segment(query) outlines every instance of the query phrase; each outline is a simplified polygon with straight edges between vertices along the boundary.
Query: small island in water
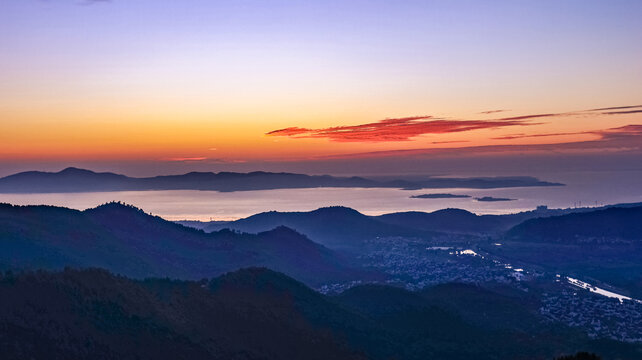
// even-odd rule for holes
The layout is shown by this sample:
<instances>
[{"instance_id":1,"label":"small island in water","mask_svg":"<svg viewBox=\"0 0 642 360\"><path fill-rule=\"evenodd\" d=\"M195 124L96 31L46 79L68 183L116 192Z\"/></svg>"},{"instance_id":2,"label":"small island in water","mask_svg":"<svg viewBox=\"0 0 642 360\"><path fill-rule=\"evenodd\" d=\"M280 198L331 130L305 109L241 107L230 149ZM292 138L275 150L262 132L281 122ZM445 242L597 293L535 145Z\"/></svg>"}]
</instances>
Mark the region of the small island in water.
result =
<instances>
[{"instance_id":1,"label":"small island in water","mask_svg":"<svg viewBox=\"0 0 642 360\"><path fill-rule=\"evenodd\" d=\"M456 198L468 198L472 197L470 195L460 194L438 193L435 193L431 194L423 194L410 196L410 198L429 199L437 199Z\"/></svg>"},{"instance_id":2,"label":"small island in water","mask_svg":"<svg viewBox=\"0 0 642 360\"><path fill-rule=\"evenodd\" d=\"M483 197L479 197L475 198L476 201L483 202L490 202L509 201L513 201L518 199L504 198L498 198L489 196L485 196Z\"/></svg>"}]
</instances>

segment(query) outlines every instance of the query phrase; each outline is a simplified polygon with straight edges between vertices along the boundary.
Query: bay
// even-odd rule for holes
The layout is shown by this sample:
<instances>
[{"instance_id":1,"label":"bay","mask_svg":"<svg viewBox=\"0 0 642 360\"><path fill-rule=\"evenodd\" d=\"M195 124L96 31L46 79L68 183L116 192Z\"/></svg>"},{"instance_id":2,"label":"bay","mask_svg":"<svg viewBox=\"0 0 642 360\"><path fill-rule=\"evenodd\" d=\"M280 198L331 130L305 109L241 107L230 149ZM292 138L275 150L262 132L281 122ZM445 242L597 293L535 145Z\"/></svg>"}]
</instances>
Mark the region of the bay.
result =
<instances>
[{"instance_id":1,"label":"bay","mask_svg":"<svg viewBox=\"0 0 642 360\"><path fill-rule=\"evenodd\" d=\"M391 212L410 211L433 211L446 208L460 208L480 214L500 214L531 210L540 205L545 205L551 208L567 208L577 206L593 206L629 202L642 202L642 170L613 172L574 172L547 174L539 178L549 181L559 181L567 185L558 187L535 187L488 189L425 189L419 190L344 188L285 189L252 191L226 192L187 190L66 193L32 194L0 194L0 201L18 205L49 205L62 206L81 210L94 207L110 201L121 201L141 208L147 212L171 220L233 220L266 211L309 211L320 207L340 205L350 207L368 215L378 215ZM471 198L424 199L409 198L413 196L428 193L470 194ZM487 197L517 199L513 201L479 202L474 197Z\"/></svg>"}]
</instances>

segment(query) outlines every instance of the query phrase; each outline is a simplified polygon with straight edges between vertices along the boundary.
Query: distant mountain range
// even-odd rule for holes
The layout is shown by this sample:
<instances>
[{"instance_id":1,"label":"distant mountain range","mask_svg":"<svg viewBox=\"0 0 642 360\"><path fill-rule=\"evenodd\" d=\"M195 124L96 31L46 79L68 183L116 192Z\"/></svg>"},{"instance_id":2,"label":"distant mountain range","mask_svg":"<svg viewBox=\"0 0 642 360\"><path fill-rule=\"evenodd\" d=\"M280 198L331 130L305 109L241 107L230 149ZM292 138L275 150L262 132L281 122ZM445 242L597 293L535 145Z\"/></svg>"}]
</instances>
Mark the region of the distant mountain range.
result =
<instances>
[{"instance_id":1,"label":"distant mountain range","mask_svg":"<svg viewBox=\"0 0 642 360\"><path fill-rule=\"evenodd\" d=\"M50 206L17 206L0 203L0 269L60 269L68 266L104 268L119 274L137 278L160 276L187 279L199 279L250 266L265 266L285 273L314 286L326 283L383 278L380 274L363 270L341 250L357 253L368 240L376 238L415 237L429 241L446 233L479 235L496 234L513 238L524 238L528 241L563 238L572 243L580 236L599 238L601 242L617 243L625 240L639 239L642 207L615 208L549 217L569 210L544 210L508 215L476 215L463 210L447 209L431 213L409 212L370 217L346 207L323 208L309 212L266 212L228 223L220 222L208 223L188 222L187 225L201 227L204 231L183 226L146 213L134 207L118 203L111 203L83 211Z\"/></svg>"},{"instance_id":2,"label":"distant mountain range","mask_svg":"<svg viewBox=\"0 0 642 360\"><path fill-rule=\"evenodd\" d=\"M351 268L342 256L327 248L311 241L305 236L283 226L277 226L257 234L242 234L226 230L207 234L145 213L140 209L117 203L109 203L93 209L81 211L49 206L16 206L0 203L0 268L27 268L60 269L66 266L89 267L101 267L116 273L138 278L157 276L187 279L197 279L215 276L228 271L250 266L266 266L286 273L312 285L333 281L346 281L370 276L363 271Z\"/></svg>"},{"instance_id":3,"label":"distant mountain range","mask_svg":"<svg viewBox=\"0 0 642 360\"><path fill-rule=\"evenodd\" d=\"M185 174L137 178L106 172L101 173L75 168L68 168L58 172L49 172L31 171L14 174L0 179L0 193L56 193L161 190L209 190L225 192L256 190L329 187L338 188L389 188L412 189L437 188L476 188L480 189L540 186L561 186L564 184L543 181L530 177L440 178L428 178L421 180L378 180L359 177L337 177L326 175L311 175L288 173L256 172L245 173L223 172L192 172Z\"/></svg>"},{"instance_id":4,"label":"distant mountain range","mask_svg":"<svg viewBox=\"0 0 642 360\"><path fill-rule=\"evenodd\" d=\"M315 241L330 247L345 247L356 246L362 240L377 236L411 236L429 238L442 233L481 235L500 235L517 225L529 219L542 218L567 214L589 212L616 207L626 208L642 206L642 203L611 205L599 208L541 209L512 214L500 215L478 215L462 209L444 209L428 213L415 211L391 213L377 216L368 216L350 208L337 206L319 209L307 212L281 212L273 211L261 213L245 218L233 221L222 221L202 222L185 220L177 223L211 232L227 228L244 232L255 233L268 230L281 225L289 227L307 235Z\"/></svg>"},{"instance_id":5,"label":"distant mountain range","mask_svg":"<svg viewBox=\"0 0 642 360\"><path fill-rule=\"evenodd\" d=\"M531 308L527 293L506 295L471 285L447 284L414 293L386 286L366 286L354 288L339 296L324 296L283 274L260 268L249 268L226 274L215 279L196 281L174 281L166 279L133 280L112 275L104 270L67 270L56 273L42 271L19 274L6 273L0 276L0 351L3 359L239 359L375 359L547 359L581 350L595 351L608 358L633 359L639 355L639 346L606 340L591 340L580 331L560 325L548 324ZM519 318L519 326L511 325Z\"/></svg>"},{"instance_id":6,"label":"distant mountain range","mask_svg":"<svg viewBox=\"0 0 642 360\"><path fill-rule=\"evenodd\" d=\"M373 217L367 216L351 208L337 206L322 208L307 212L281 212L273 211L261 213L245 218L230 222L178 222L187 226L192 226L208 232L230 229L243 232L256 233L280 226L285 226L305 234L319 243L332 248L359 248L364 241L375 237L398 236L412 236L429 237L436 234L429 231L414 229L394 224L390 224L380 221Z\"/></svg>"}]
</instances>

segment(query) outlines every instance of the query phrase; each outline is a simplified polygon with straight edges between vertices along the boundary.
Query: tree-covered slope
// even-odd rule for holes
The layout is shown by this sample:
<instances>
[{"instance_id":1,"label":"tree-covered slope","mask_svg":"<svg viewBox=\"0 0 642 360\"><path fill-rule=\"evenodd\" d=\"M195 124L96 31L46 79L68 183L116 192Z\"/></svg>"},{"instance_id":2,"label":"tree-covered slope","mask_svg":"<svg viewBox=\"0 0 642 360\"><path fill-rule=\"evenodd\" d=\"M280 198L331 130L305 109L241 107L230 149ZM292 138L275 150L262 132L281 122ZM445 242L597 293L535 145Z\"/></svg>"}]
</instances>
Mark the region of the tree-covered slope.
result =
<instances>
[{"instance_id":1,"label":"tree-covered slope","mask_svg":"<svg viewBox=\"0 0 642 360\"><path fill-rule=\"evenodd\" d=\"M117 203L110 203L96 208L83 211L47 206L14 206L0 203L0 265L6 268L49 269L59 269L65 266L90 267L101 267L117 273L138 278L154 276L193 279L216 276L225 272L248 266L266 266L286 273L313 285L327 282L348 280L368 275L349 267L343 257L324 247L311 241L307 237L292 230L281 227L256 234L242 234L227 230L209 233L182 226L145 213L139 209Z\"/></svg>"}]
</instances>

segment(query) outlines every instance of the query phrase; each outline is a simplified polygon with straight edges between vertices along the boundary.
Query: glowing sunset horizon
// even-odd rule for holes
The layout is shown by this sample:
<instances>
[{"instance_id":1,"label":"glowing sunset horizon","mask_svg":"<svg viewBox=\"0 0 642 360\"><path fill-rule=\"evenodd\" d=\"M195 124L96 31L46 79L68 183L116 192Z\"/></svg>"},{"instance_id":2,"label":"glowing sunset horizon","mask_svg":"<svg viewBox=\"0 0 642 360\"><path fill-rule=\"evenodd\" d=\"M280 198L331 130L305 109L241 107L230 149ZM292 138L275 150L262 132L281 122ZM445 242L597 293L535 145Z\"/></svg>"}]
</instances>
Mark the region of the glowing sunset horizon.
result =
<instances>
[{"instance_id":1,"label":"glowing sunset horizon","mask_svg":"<svg viewBox=\"0 0 642 360\"><path fill-rule=\"evenodd\" d=\"M109 164L144 163L158 174L186 169L286 169L293 166L314 172L319 162L354 161L358 170L360 159L409 158L534 155L580 156L601 153L630 156L641 153L640 128L642 124L642 51L638 19L642 4L625 1L611 6L602 2L548 1L526 4L499 2L487 5L466 1L438 1L395 4L384 2L223 2L193 1L188 6L160 1L34 1L0 3L0 101L0 161L4 174L30 167L50 169L77 164L109 169Z\"/></svg>"}]
</instances>

